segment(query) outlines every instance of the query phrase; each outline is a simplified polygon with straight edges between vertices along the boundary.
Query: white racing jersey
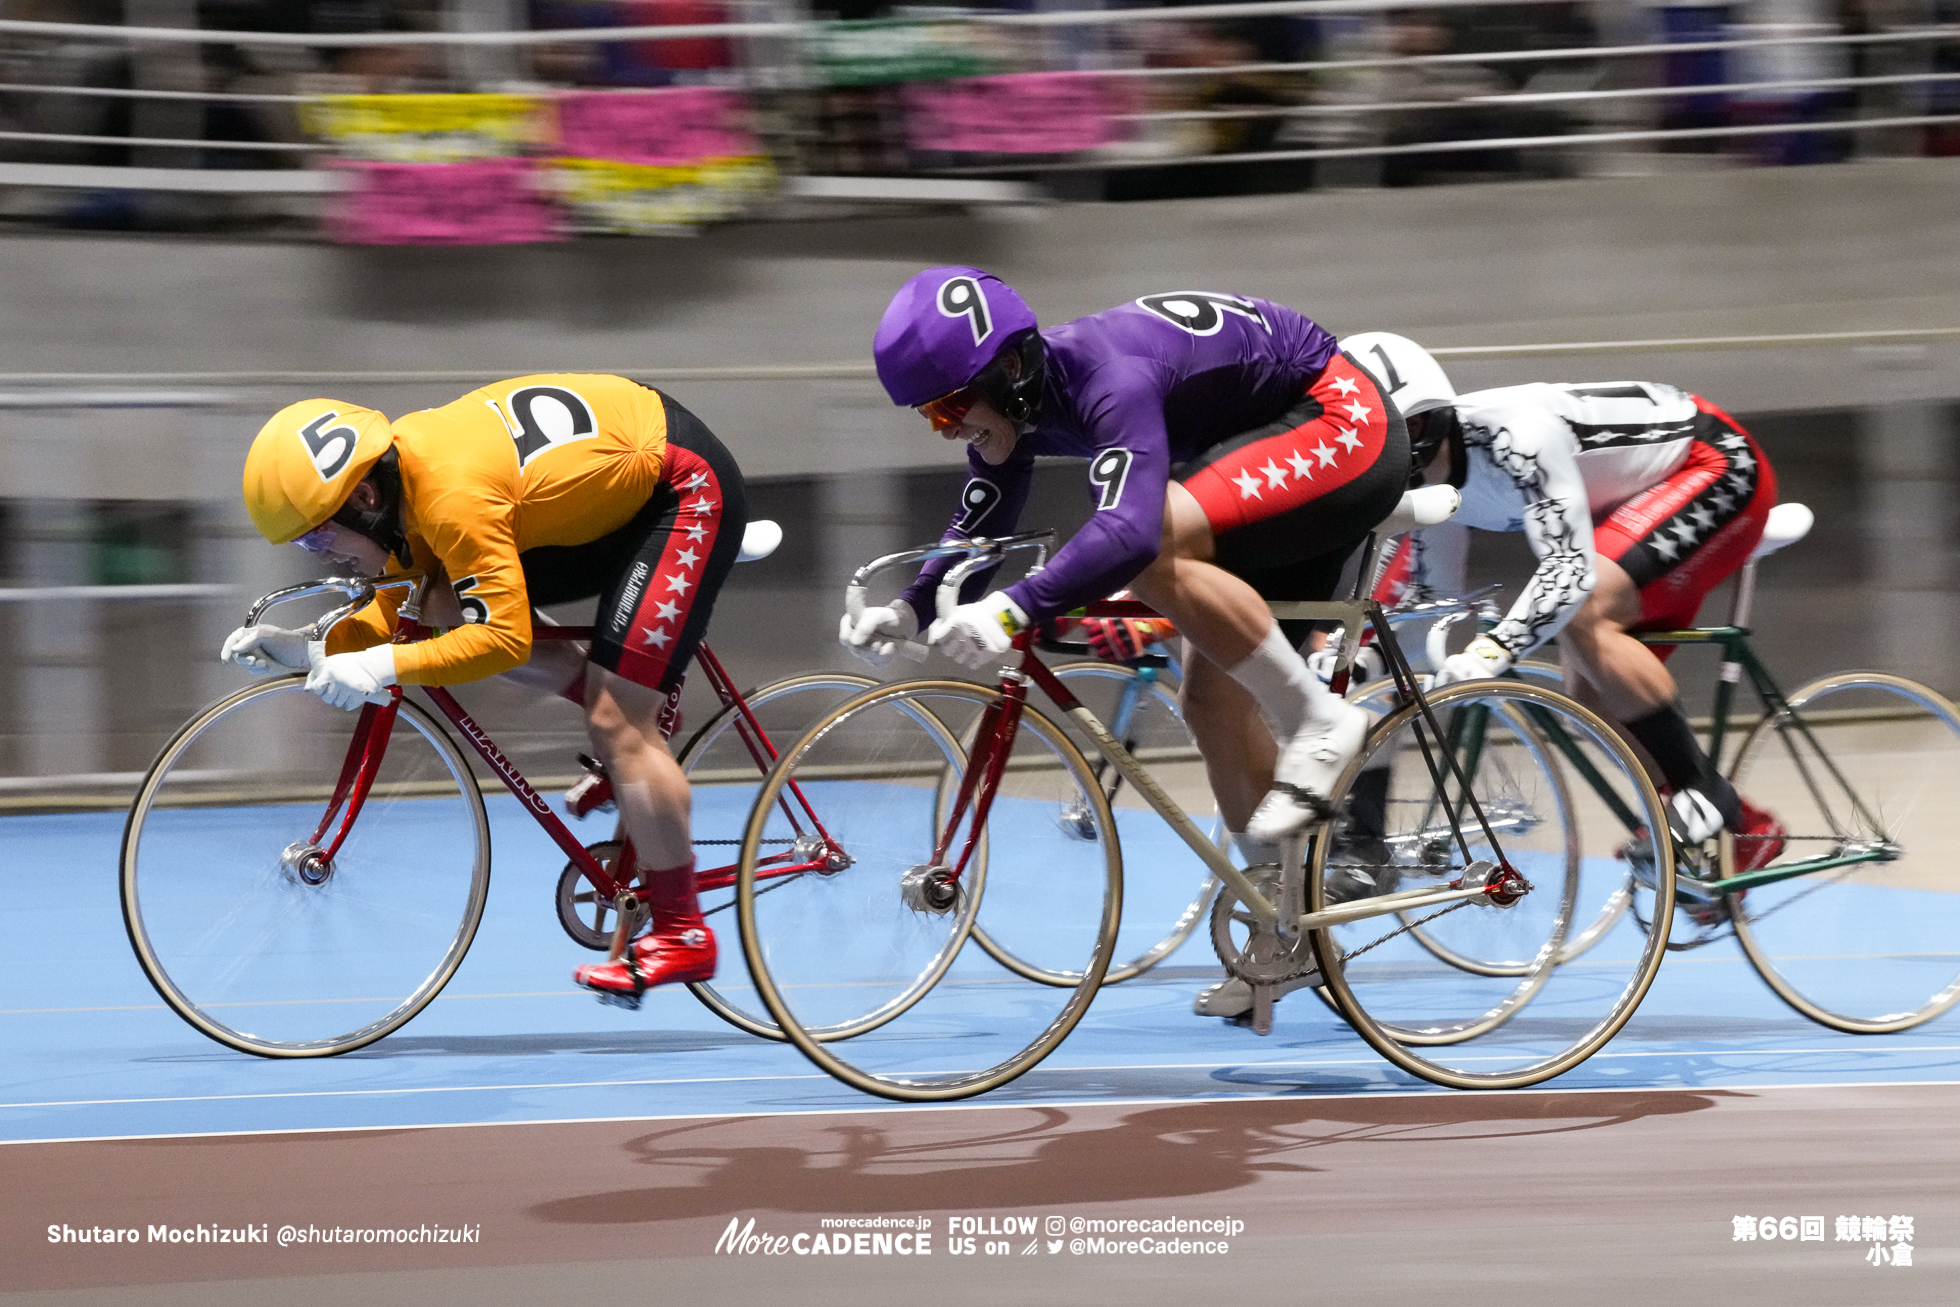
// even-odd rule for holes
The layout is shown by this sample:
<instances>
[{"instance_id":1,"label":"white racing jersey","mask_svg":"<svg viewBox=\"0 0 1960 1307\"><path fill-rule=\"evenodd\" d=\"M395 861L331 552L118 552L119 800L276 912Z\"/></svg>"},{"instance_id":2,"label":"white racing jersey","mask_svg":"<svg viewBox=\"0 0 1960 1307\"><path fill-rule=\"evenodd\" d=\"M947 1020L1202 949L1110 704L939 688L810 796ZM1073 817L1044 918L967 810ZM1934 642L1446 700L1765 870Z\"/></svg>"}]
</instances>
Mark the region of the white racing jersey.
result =
<instances>
[{"instance_id":1,"label":"white racing jersey","mask_svg":"<svg viewBox=\"0 0 1960 1307\"><path fill-rule=\"evenodd\" d=\"M1468 528L1525 533L1539 566L1502 622L1488 634L1516 659L1557 635L1594 589L1596 577L1593 525L1631 497L1667 479L1684 465L1696 440L1726 434L1728 429L1698 407L1692 396L1676 387L1651 382L1535 383L1459 395L1454 406L1465 436L1466 472L1461 508L1451 522L1409 535L1389 574L1400 593L1377 593L1386 602L1462 592Z\"/></svg>"}]
</instances>

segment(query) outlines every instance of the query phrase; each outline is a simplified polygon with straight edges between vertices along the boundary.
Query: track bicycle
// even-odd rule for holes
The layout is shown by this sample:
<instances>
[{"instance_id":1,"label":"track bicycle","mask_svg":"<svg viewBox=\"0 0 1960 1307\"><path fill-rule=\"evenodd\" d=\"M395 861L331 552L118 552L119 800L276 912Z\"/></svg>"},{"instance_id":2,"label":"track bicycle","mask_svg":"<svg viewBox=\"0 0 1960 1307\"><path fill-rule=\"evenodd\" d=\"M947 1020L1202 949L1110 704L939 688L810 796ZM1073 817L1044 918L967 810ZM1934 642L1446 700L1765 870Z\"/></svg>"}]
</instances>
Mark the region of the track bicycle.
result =
<instances>
[{"instance_id":1,"label":"track bicycle","mask_svg":"<svg viewBox=\"0 0 1960 1307\"><path fill-rule=\"evenodd\" d=\"M138 961L163 1000L198 1031L237 1050L269 1057L327 1056L352 1051L398 1030L437 996L459 967L483 918L491 865L490 827L478 779L438 712L567 856L555 893L558 920L584 948L620 948L644 919L629 846L617 838L584 845L446 688L422 687L435 713L395 687L388 702L345 714L305 692L303 674L259 681L206 707L165 744L139 788L126 823L120 861L121 909ZM732 907L737 840L779 740L793 739L826 708L874 684L869 678L828 673L794 677L743 694L705 643L695 659L721 707L676 753L691 782L704 911ZM329 579L277 591L251 606L247 626L273 606L332 594L347 601L315 622L308 638L318 639L385 589L409 589L411 582ZM742 978L689 986L716 1014L753 1033L782 1038ZM807 871L823 848L821 819L804 805L795 815L802 831L761 857L761 879ZM418 587L399 610L397 640L425 638ZM780 536L772 523L753 523L742 557L762 557ZM534 640L585 640L591 628L538 625Z\"/></svg>"},{"instance_id":2,"label":"track bicycle","mask_svg":"<svg viewBox=\"0 0 1960 1307\"><path fill-rule=\"evenodd\" d=\"M1274 604L1277 616L1342 621L1353 643L1366 622L1388 652L1401 701L1378 725L1332 796L1337 814L1319 838L1280 865L1239 870L1152 775L1030 650L1025 632L996 685L926 679L879 686L834 709L781 756L751 813L737 879L737 914L751 975L773 1019L813 1062L849 1085L893 1100L962 1099L1007 1083L1040 1063L1079 1022L1114 957L1123 896L1124 841L1101 781L1062 725L1028 700L1035 685L1129 783L1130 803L1151 810L1222 884L1211 914L1213 944L1228 972L1250 982L1267 1030L1277 985L1317 968L1344 1016L1389 1061L1417 1076L1455 1087L1518 1087L1562 1073L1601 1047L1637 1008L1663 953L1656 939L1561 991L1552 1019L1510 1021L1520 1006L1558 981L1553 963L1570 923L1574 866L1611 857L1620 840L1601 822L1513 819L1500 834L1489 810L1549 809L1572 761L1545 743L1536 719L1553 720L1616 799L1658 823L1661 802L1637 761L1605 722L1556 692L1518 683L1480 682L1424 696L1376 603ZM1037 532L907 550L861 568L847 601L855 612L876 573L938 557L959 557L938 591L945 613L965 580L1016 550L1035 550L1039 567L1054 536ZM819 806L848 861L834 869L766 880L762 856L785 833L779 800L793 789ZM1466 938L1536 936L1529 976L1482 976L1439 962L1408 938L1409 920L1436 921ZM1071 987L1036 987L958 954L981 914L995 943L1049 970L1079 977ZM1500 724L1468 768L1448 744L1445 723L1479 711ZM902 997L908 1009L872 1039L826 1042L820 1031L885 1010ZM1361 865L1394 870L1395 888L1356 894L1342 875ZM1393 783L1374 797L1353 794L1355 777L1385 760ZM1141 604L1091 604L1090 616L1150 617ZM1358 840L1356 804L1370 807L1375 833ZM1670 850L1660 849L1655 875L1671 884ZM924 999L914 997L922 975L934 982Z\"/></svg>"},{"instance_id":3,"label":"track bicycle","mask_svg":"<svg viewBox=\"0 0 1960 1307\"><path fill-rule=\"evenodd\" d=\"M1673 898L1679 906L1668 947L1677 951L1702 947L1731 935L1771 990L1802 1015L1849 1033L1884 1033L1910 1028L1948 1011L1960 996L1960 871L1948 870L1946 851L1960 833L1951 798L1960 779L1960 714L1945 696L1917 682L1881 672L1850 671L1825 675L1786 695L1751 646L1749 624L1760 560L1805 536L1814 519L1808 507L1790 502L1773 508L1761 542L1741 569L1727 625L1634 633L1647 646L1705 645L1721 651L1706 750L1741 792L1782 819L1783 835L1731 835L1693 849L1677 849ZM1598 909L1588 930L1596 938L1629 908L1642 931L1654 932L1653 892L1635 860ZM1761 709L1730 751L1738 686L1746 679ZM1766 867L1739 871L1746 842L1780 843ZM1526 661L1510 674L1539 683L1563 679L1555 664ZM1472 612L1461 602L1439 628ZM1619 819L1631 834L1638 818L1623 813ZM1432 629L1431 646L1441 645L1443 630Z\"/></svg>"}]
</instances>

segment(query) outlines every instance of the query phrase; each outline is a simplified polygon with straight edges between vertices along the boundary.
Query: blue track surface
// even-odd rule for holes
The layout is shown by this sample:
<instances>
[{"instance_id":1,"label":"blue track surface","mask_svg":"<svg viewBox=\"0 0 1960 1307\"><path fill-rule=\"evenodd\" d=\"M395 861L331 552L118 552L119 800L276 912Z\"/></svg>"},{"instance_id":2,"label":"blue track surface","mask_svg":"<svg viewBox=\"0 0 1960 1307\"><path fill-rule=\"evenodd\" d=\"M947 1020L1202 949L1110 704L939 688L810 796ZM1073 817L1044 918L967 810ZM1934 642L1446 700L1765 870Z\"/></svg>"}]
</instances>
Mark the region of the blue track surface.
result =
<instances>
[{"instance_id":1,"label":"blue track surface","mask_svg":"<svg viewBox=\"0 0 1960 1307\"><path fill-rule=\"evenodd\" d=\"M491 800L496 864L485 922L463 967L441 998L398 1035L336 1060L268 1061L232 1052L200 1036L162 1005L134 962L117 907L116 866L120 814L20 817L0 821L0 1042L0 1140L850 1109L878 1104L825 1078L791 1049L754 1039L720 1022L683 991L654 993L636 1015L602 1007L568 983L570 967L590 958L561 935L550 904L562 857L509 800ZM1106 990L1068 1042L1039 1069L987 1100L1052 1102L1362 1092L1426 1087L1388 1066L1309 995L1288 999L1270 1039L1190 1015L1190 999L1217 971L1202 933L1146 979ZM1602 1053L1549 1087L1569 1089L1960 1081L1960 1014L1894 1036L1852 1037L1824 1030L1786 1008L1758 979L1731 940L1670 958L1634 1021ZM732 928L724 933L724 969L741 967Z\"/></svg>"}]
</instances>

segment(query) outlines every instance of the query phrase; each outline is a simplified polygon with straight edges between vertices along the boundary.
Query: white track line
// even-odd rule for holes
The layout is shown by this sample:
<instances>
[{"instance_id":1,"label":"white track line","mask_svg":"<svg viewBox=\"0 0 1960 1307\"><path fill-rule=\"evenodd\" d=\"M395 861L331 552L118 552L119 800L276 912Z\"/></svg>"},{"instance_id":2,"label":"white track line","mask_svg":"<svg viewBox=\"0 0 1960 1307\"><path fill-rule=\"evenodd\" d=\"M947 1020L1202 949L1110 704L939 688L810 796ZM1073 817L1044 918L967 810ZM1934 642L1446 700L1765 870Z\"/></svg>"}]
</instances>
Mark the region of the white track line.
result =
<instances>
[{"instance_id":1,"label":"white track line","mask_svg":"<svg viewBox=\"0 0 1960 1307\"><path fill-rule=\"evenodd\" d=\"M736 1121L763 1118L818 1117L873 1114L1155 1107L1169 1105L1328 1101L1439 1096L1448 1092L1437 1088L1343 1092L1323 1094L1222 1095L1073 1101L1036 1100L929 1104L891 1104L868 1101L864 1106L802 1109L755 1110L727 1113L681 1113L600 1117L540 1118L504 1121L324 1126L251 1131L212 1131L0 1140L0 1146L124 1142L188 1139L244 1139L276 1136L610 1124L650 1124L679 1121ZM1783 1085L1532 1088L1467 1092L1473 1097L1683 1094L1721 1094L1734 1097L1798 1090L1960 1088L1953 1080L1915 1081L1821 1082Z\"/></svg>"},{"instance_id":2,"label":"white track line","mask_svg":"<svg viewBox=\"0 0 1960 1307\"><path fill-rule=\"evenodd\" d=\"M774 1083L829 1079L823 1074L664 1078L598 1081L403 1087L182 1096L169 1096L0 1103L0 1110L324 1098L388 1097L426 1094L673 1086L722 1083ZM1340 1067L1368 1065L1391 1069L1376 1056L1353 1058L1253 1062L1235 1061L1168 1064L1118 1064L1047 1067L1052 1072L1091 1073L1237 1069L1247 1072L1284 1068ZM1702 1050L1600 1051L1587 1060L1669 1057L1771 1057L1841 1053L1848 1045L1824 1048L1756 1050ZM1960 1045L1889 1047L1878 1051L1885 1053L1960 1052ZM1515 1060L1491 1056L1460 1061ZM892 1074L927 1075L944 1073L912 1071ZM1079 1105L1095 1105L1105 1100L1083 1099ZM1198 1101L1180 1097L1149 1101ZM1612 1092L1637 1092L1632 1088L1616 1088Z\"/></svg>"}]
</instances>

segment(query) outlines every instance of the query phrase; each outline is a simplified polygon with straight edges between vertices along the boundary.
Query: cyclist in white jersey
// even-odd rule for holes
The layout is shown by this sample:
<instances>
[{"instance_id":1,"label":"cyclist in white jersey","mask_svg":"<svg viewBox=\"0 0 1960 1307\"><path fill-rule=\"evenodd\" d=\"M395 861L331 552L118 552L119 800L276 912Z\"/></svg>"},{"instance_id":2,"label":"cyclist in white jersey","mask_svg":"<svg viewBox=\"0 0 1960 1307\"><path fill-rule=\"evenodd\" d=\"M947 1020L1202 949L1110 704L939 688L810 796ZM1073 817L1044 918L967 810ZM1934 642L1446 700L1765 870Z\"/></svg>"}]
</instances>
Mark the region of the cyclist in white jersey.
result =
<instances>
[{"instance_id":1,"label":"cyclist in white jersey","mask_svg":"<svg viewBox=\"0 0 1960 1307\"><path fill-rule=\"evenodd\" d=\"M1631 633L1691 626L1706 595L1748 559L1777 495L1773 471L1752 437L1714 404L1672 386L1648 382L1528 384L1456 395L1435 360L1412 341L1387 333L1367 333L1342 340L1343 349L1372 371L1409 418L1415 481L1449 481L1462 491L1462 506L1450 523L1412 534L1375 592L1383 602L1462 589L1468 528L1524 532L1540 563L1504 620L1438 669L1437 685L1499 674L1557 635L1569 690L1626 728L1652 758L1669 789L1677 837L1696 844L1724 830L1752 837L1737 844L1740 869L1764 866L1781 852L1783 831L1772 816L1743 801L1702 750L1676 701L1677 688L1664 663L1673 647L1644 645Z\"/></svg>"}]
</instances>

